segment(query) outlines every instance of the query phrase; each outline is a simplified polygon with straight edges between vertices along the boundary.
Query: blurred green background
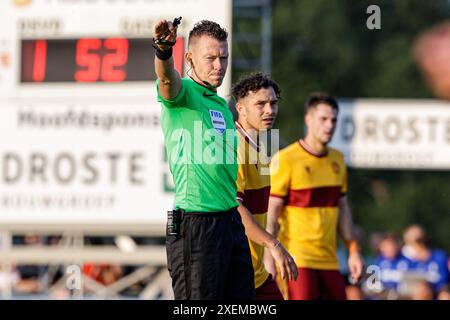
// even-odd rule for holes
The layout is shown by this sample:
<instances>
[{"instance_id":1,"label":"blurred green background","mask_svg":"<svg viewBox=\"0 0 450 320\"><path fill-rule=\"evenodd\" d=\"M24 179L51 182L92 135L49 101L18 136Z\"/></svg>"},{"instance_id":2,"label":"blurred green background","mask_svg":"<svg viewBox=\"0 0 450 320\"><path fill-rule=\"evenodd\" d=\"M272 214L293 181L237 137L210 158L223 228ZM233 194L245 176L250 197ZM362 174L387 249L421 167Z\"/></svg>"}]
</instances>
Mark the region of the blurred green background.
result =
<instances>
[{"instance_id":1,"label":"blurred green background","mask_svg":"<svg viewBox=\"0 0 450 320\"><path fill-rule=\"evenodd\" d=\"M276 127L280 129L281 137L286 143L291 143L303 135L303 104L310 91L325 91L340 98L433 98L412 59L411 47L414 40L421 32L437 23L450 18L450 0L421 1L417 0L378 1L354 0L299 0L295 1L275 0L272 4L272 76L282 87L282 101ZM371 170L349 169L349 198L355 222L363 227L366 239L372 231L392 231L401 233L408 224L417 223L423 225L431 236L433 245L450 250L450 171ZM369 30L366 26L366 20L371 15L366 13L367 7L375 4L381 8L381 30ZM247 32L258 27L249 20L233 18L233 32ZM250 54L251 49L234 44L232 58ZM233 82L242 75L243 71L233 70Z\"/></svg>"}]
</instances>

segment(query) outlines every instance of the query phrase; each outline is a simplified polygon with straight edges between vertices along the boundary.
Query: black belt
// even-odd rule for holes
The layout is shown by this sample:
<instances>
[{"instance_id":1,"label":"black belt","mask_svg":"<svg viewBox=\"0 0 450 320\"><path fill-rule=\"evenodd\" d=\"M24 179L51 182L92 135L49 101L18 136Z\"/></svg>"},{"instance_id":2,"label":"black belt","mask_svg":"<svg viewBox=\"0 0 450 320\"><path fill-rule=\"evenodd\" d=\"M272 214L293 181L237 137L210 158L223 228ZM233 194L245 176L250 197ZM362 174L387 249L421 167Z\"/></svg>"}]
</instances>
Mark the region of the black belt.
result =
<instances>
[{"instance_id":1,"label":"black belt","mask_svg":"<svg viewBox=\"0 0 450 320\"><path fill-rule=\"evenodd\" d=\"M238 207L234 207L230 209L225 211L207 212L185 212L184 211L183 216L197 216L206 217L219 216L228 215L233 213L236 212L237 208Z\"/></svg>"}]
</instances>

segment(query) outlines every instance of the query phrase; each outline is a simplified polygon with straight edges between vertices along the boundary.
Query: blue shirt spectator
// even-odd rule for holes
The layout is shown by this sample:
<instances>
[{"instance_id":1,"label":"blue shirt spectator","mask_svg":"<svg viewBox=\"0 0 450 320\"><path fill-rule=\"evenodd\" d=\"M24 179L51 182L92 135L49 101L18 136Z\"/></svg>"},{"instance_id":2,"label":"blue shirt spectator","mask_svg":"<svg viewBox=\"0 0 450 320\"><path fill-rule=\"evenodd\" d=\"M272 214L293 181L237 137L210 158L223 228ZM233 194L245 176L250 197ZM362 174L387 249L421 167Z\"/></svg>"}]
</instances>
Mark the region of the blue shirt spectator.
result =
<instances>
[{"instance_id":1,"label":"blue shirt spectator","mask_svg":"<svg viewBox=\"0 0 450 320\"><path fill-rule=\"evenodd\" d=\"M380 279L384 289L388 290L392 289L397 290L398 286L402 280L405 273L410 267L410 261L400 253L401 247L399 237L393 233L387 233L380 243L379 248L380 254L375 261L375 263L380 269Z\"/></svg>"},{"instance_id":2,"label":"blue shirt spectator","mask_svg":"<svg viewBox=\"0 0 450 320\"><path fill-rule=\"evenodd\" d=\"M417 274L432 285L435 294L445 286L449 281L449 272L447 264L448 255L444 251L436 249L432 249L429 244L430 240L423 228L419 225L411 225L404 231L404 241L405 245L402 250L403 255L407 257L410 261L410 265L408 272Z\"/></svg>"},{"instance_id":3,"label":"blue shirt spectator","mask_svg":"<svg viewBox=\"0 0 450 320\"><path fill-rule=\"evenodd\" d=\"M428 281L433 287L433 291L437 292L443 288L445 284L449 283L449 272L447 266L447 262L448 256L444 251L435 249L436 250L431 250L428 259L423 260L413 259L409 259L409 266L408 271L416 272L424 275L424 279Z\"/></svg>"}]
</instances>

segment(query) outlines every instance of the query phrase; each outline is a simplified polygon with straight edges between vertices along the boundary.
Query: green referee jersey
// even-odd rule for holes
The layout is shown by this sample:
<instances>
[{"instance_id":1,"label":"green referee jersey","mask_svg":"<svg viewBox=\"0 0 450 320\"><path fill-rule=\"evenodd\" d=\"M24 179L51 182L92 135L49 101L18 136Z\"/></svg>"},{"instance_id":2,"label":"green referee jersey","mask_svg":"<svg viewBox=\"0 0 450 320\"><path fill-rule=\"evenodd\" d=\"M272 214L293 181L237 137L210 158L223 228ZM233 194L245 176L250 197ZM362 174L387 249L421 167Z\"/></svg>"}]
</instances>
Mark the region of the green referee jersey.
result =
<instances>
[{"instance_id":1,"label":"green referee jersey","mask_svg":"<svg viewBox=\"0 0 450 320\"><path fill-rule=\"evenodd\" d=\"M175 192L174 207L184 209L188 212L207 212L226 211L238 205L236 198L237 189L236 185L237 171L237 137L232 114L225 100L212 91L188 78L183 78L181 88L177 97L172 100L165 100L159 93L157 81L158 101L162 103L161 124L163 130L169 165L174 181Z\"/></svg>"}]
</instances>

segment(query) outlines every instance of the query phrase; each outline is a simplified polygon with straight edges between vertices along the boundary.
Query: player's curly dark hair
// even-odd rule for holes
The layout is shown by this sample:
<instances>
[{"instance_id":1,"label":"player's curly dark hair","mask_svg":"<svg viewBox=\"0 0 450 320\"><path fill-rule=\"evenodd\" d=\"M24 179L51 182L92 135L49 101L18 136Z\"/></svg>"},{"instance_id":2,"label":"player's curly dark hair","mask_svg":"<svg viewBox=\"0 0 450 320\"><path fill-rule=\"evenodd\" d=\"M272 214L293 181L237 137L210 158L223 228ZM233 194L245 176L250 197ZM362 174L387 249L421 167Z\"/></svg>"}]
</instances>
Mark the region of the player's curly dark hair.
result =
<instances>
[{"instance_id":1,"label":"player's curly dark hair","mask_svg":"<svg viewBox=\"0 0 450 320\"><path fill-rule=\"evenodd\" d=\"M282 98L281 97L281 91L277 83L267 75L261 72L256 72L243 77L236 83L232 87L231 91L235 101L244 98L251 92L255 92L262 88L268 88L272 87L273 88L278 99Z\"/></svg>"},{"instance_id":2,"label":"player's curly dark hair","mask_svg":"<svg viewBox=\"0 0 450 320\"><path fill-rule=\"evenodd\" d=\"M212 21L206 20L202 20L194 25L194 28L190 31L188 41L190 43L192 38L199 37L206 35L211 37L219 41L226 41L228 36L228 32L218 24Z\"/></svg>"}]
</instances>

